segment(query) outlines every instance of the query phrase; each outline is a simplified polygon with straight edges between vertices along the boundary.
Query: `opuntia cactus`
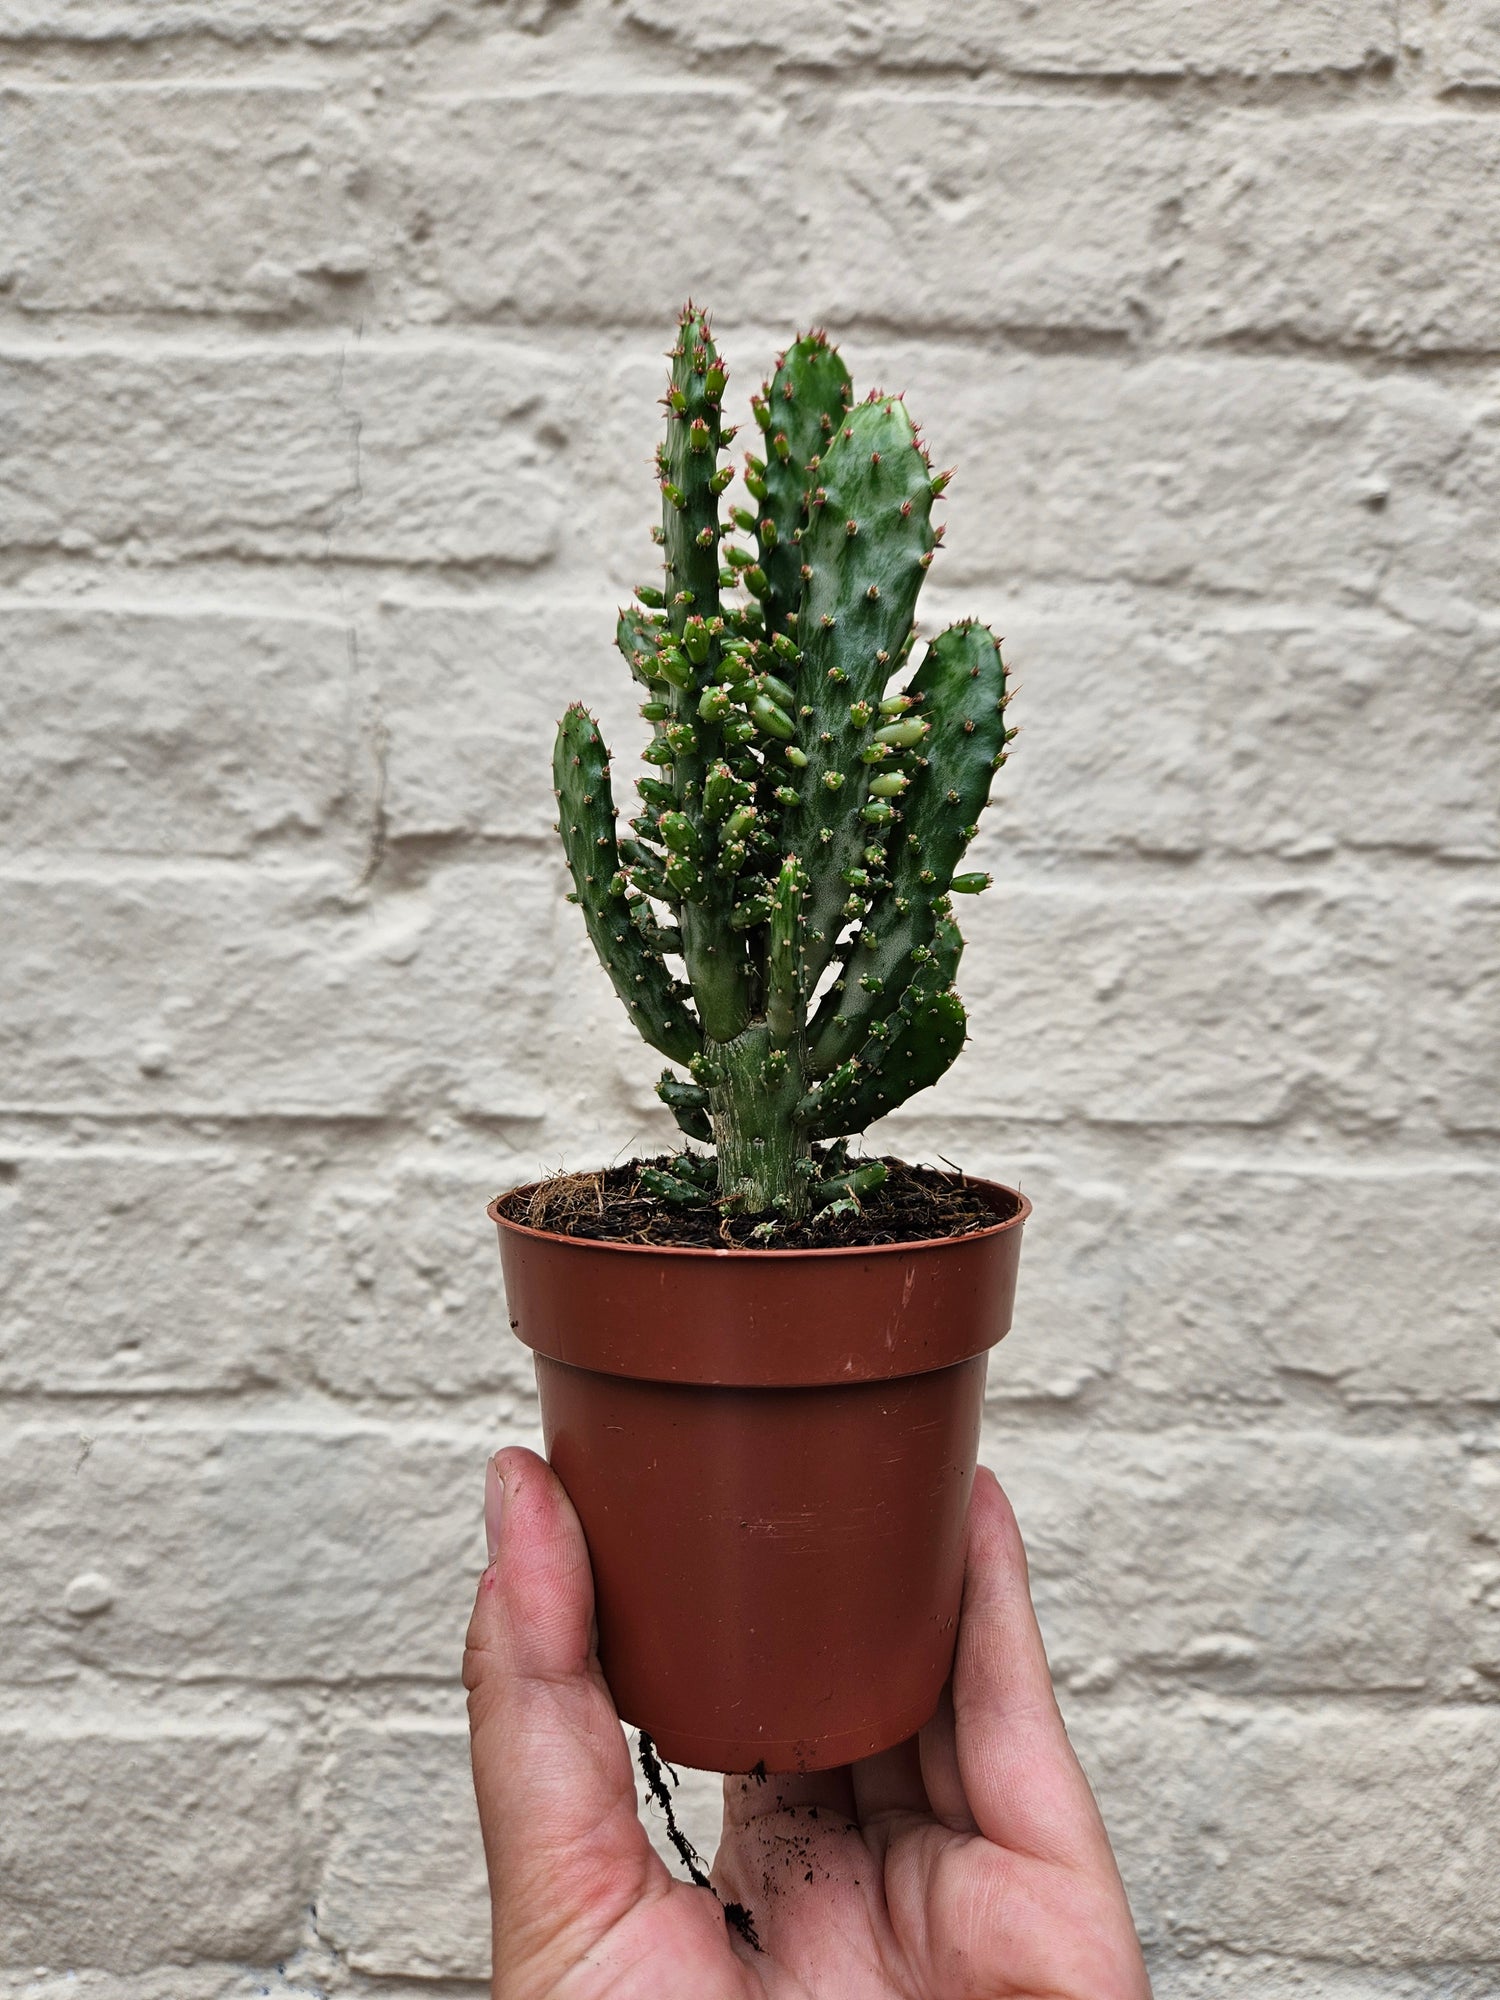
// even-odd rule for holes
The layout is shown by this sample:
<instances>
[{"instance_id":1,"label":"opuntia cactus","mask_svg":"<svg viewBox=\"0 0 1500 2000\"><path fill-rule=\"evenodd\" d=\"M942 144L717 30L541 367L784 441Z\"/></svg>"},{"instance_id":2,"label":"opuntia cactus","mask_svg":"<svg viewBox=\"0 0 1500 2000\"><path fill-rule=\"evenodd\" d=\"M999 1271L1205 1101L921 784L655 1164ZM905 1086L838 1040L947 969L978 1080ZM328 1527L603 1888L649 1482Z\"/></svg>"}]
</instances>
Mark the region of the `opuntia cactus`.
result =
<instances>
[{"instance_id":1,"label":"opuntia cactus","mask_svg":"<svg viewBox=\"0 0 1500 2000\"><path fill-rule=\"evenodd\" d=\"M643 586L618 621L617 644L646 695L642 713L654 726L631 837L619 838L609 759L595 719L571 706L560 724L553 768L573 884L599 956L642 1037L687 1073L666 1071L656 1087L688 1137L715 1146L717 1199L729 1211L801 1220L813 1206L853 1201L879 1183L879 1162L850 1166L842 1141L939 1078L965 1039L965 1011L952 985L963 944L949 894L987 887L988 875L957 872L1008 742L1005 669L986 627L965 622L934 638L910 671L916 599L942 531L930 523L938 475L899 396L855 400L839 353L817 331L799 338L780 359L752 407L765 441L743 470L752 507L728 508L747 545L727 543L724 496L734 476L723 412L727 375L705 317L689 304L672 350L661 448L663 583ZM701 1203L715 1191L698 1156L641 1177L667 1201Z\"/></svg>"}]
</instances>

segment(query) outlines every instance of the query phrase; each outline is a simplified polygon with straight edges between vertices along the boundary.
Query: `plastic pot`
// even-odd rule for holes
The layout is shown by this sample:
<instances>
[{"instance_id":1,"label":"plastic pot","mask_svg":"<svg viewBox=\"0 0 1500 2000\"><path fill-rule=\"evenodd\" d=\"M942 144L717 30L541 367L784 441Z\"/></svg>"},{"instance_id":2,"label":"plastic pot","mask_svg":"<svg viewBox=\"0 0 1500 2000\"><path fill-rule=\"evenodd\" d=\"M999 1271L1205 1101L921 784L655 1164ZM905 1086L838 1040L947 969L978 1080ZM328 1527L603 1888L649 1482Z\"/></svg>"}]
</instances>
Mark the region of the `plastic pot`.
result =
<instances>
[{"instance_id":1,"label":"plastic pot","mask_svg":"<svg viewBox=\"0 0 1500 2000\"><path fill-rule=\"evenodd\" d=\"M534 1352L546 1448L583 1524L594 1570L601 1663L623 1719L650 1732L667 1761L723 1772L820 1770L902 1742L931 1716L951 1668L961 1594L963 1527L976 1459L988 1351L1009 1329L1027 1200L999 1184L971 1182L998 1220L971 1236L869 1248L777 1251L657 1248L598 1242L531 1229L488 1209L498 1228L512 1331Z\"/></svg>"}]
</instances>

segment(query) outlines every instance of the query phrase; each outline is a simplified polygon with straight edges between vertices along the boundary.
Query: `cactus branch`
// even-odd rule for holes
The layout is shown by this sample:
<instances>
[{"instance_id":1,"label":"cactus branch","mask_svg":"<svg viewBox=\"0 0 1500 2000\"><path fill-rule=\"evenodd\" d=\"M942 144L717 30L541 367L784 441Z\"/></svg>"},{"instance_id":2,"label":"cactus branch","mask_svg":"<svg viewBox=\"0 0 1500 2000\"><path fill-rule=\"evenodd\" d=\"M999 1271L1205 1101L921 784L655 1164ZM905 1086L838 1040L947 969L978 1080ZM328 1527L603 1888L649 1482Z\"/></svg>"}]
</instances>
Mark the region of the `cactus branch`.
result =
<instances>
[{"instance_id":1,"label":"cactus branch","mask_svg":"<svg viewBox=\"0 0 1500 2000\"><path fill-rule=\"evenodd\" d=\"M939 919L930 956L917 968L891 1018L881 1023L882 1035L866 1044L862 1060L851 1060L827 1080L808 1123L814 1139L861 1131L877 1118L886 1115L917 1092L936 1083L956 1059L966 1037L966 1012L951 983L964 942L955 924L946 916Z\"/></svg>"},{"instance_id":2,"label":"cactus branch","mask_svg":"<svg viewBox=\"0 0 1500 2000\"><path fill-rule=\"evenodd\" d=\"M826 1073L864 1045L874 1025L893 1012L917 968L916 954L931 946L939 915L988 794L1007 734L1004 718L1006 680L998 642L983 624L965 623L949 628L933 641L906 691L913 715L929 725L887 845L885 880L873 893L848 959L857 965L858 976L827 996L810 1028L810 1066L814 1074Z\"/></svg>"},{"instance_id":3,"label":"cactus branch","mask_svg":"<svg viewBox=\"0 0 1500 2000\"><path fill-rule=\"evenodd\" d=\"M857 1207L859 1196L872 1192L884 1183L888 1177L888 1169L883 1161L873 1160L864 1163L844 1173L824 1180L814 1192L813 1201L815 1207L822 1209L833 1203L846 1204Z\"/></svg>"},{"instance_id":4,"label":"cactus branch","mask_svg":"<svg viewBox=\"0 0 1500 2000\"><path fill-rule=\"evenodd\" d=\"M783 1047L794 1040L803 1025L802 938L802 907L807 891L807 873L795 855L788 855L778 876L772 898L766 973L766 1020L773 1042Z\"/></svg>"},{"instance_id":5,"label":"cactus branch","mask_svg":"<svg viewBox=\"0 0 1500 2000\"><path fill-rule=\"evenodd\" d=\"M814 479L810 463L826 450L852 398L851 382L845 363L820 330L800 337L785 353L763 391L766 420L765 493L756 525L761 567L768 582L762 601L768 637L787 632L789 618L797 612L802 589L799 537L806 520L806 497Z\"/></svg>"},{"instance_id":6,"label":"cactus branch","mask_svg":"<svg viewBox=\"0 0 1500 2000\"><path fill-rule=\"evenodd\" d=\"M646 1191L676 1206L698 1206L704 1200L704 1190L693 1180L675 1171L666 1171L649 1166L642 1166L638 1174L639 1183Z\"/></svg>"},{"instance_id":7,"label":"cactus branch","mask_svg":"<svg viewBox=\"0 0 1500 2000\"><path fill-rule=\"evenodd\" d=\"M595 721L580 704L569 707L559 727L554 754L554 776L559 805L559 829L576 892L594 946L639 1033L651 1044L674 1061L688 1063L701 1049L700 1031L681 989L632 918L616 837L616 818L609 778L608 756Z\"/></svg>"},{"instance_id":8,"label":"cactus branch","mask_svg":"<svg viewBox=\"0 0 1500 2000\"><path fill-rule=\"evenodd\" d=\"M889 801L868 796L874 766L862 754L872 747L881 697L908 640L926 553L932 548L930 479L904 404L889 398L856 405L821 459L809 525L803 533L804 585L798 619L804 716L798 741L809 762L798 778L799 804L787 814L788 845L816 862L807 911L807 977L814 984L836 949L848 893L842 878L867 846L880 845L898 815Z\"/></svg>"},{"instance_id":9,"label":"cactus branch","mask_svg":"<svg viewBox=\"0 0 1500 2000\"><path fill-rule=\"evenodd\" d=\"M712 1143L713 1131L708 1113L709 1093L698 1085L684 1082L665 1070L656 1085L656 1094L671 1110L678 1125L685 1135L705 1143Z\"/></svg>"},{"instance_id":10,"label":"cactus branch","mask_svg":"<svg viewBox=\"0 0 1500 2000\"><path fill-rule=\"evenodd\" d=\"M719 489L717 476L725 379L705 317L689 306L683 310L671 356L665 445L662 519L667 623L660 661L667 669L675 723L664 732L678 804L690 814L700 810L705 774L719 753L719 728L698 714L701 691L713 682L719 661ZM749 969L745 944L727 923L734 899L733 880L703 871L696 859L685 857L667 867L668 878L683 897L681 920L688 974L706 1035L715 1040L731 1039L749 1019Z\"/></svg>"}]
</instances>

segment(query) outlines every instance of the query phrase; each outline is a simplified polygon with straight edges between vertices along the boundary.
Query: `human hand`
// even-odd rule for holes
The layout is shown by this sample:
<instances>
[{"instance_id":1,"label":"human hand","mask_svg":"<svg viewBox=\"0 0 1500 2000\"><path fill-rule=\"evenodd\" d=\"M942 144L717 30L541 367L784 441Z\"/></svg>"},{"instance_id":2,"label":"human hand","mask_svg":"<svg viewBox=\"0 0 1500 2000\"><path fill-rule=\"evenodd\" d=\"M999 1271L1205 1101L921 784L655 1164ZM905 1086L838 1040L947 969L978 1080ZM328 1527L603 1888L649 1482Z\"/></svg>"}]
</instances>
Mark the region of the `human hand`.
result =
<instances>
[{"instance_id":1,"label":"human hand","mask_svg":"<svg viewBox=\"0 0 1500 2000\"><path fill-rule=\"evenodd\" d=\"M582 1530L558 1480L534 1453L508 1448L491 1464L486 1510L495 1557L482 1576L465 1655L475 1781L493 1904L494 2000L1044 2000L1150 2000L1150 1986L1107 1835L1055 1703L1015 1519L993 1475L979 1471L970 1508L963 1606L951 1692L918 1737L836 1772L726 1781L723 1832L712 1879L721 1897L750 1908L760 1950L729 1930L713 1892L676 1880L652 1849L639 1819L630 1753L594 1649L592 1582Z\"/></svg>"}]
</instances>

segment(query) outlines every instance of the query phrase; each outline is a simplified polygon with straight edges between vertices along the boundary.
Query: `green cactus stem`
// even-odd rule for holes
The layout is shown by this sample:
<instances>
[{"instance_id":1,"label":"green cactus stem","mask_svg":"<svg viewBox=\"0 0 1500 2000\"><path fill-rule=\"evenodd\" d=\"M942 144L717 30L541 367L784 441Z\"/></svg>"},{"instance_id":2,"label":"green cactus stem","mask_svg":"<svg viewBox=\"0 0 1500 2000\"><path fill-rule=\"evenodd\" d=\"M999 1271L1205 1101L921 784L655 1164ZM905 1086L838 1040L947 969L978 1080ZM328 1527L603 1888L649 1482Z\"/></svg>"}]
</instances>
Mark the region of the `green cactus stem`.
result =
<instances>
[{"instance_id":1,"label":"green cactus stem","mask_svg":"<svg viewBox=\"0 0 1500 2000\"><path fill-rule=\"evenodd\" d=\"M706 1173L724 1209L775 1219L846 1212L880 1183L879 1162L849 1163L842 1142L943 1075L963 1045L967 1018L952 983L963 945L948 897L987 888L989 874L960 867L1008 743L1006 677L997 642L984 626L966 621L937 636L910 670L918 592L941 538L930 512L949 475L936 475L902 401L881 391L855 403L844 363L821 331L794 340L752 404L757 426L741 502L728 495L726 373L703 313L686 307L671 352L659 465L661 578L639 586L615 633L652 729L629 838L618 838L607 755L594 720L576 706L562 719L554 762L560 827L578 901L599 955L641 1035L690 1074L665 1073L656 1089L686 1135L716 1150L641 1171L641 1185L669 1203L704 1198ZM667 959L685 963L686 983L672 977Z\"/></svg>"},{"instance_id":2,"label":"green cactus stem","mask_svg":"<svg viewBox=\"0 0 1500 2000\"><path fill-rule=\"evenodd\" d=\"M807 1214L811 1158L811 1135L796 1114L805 1085L796 1047L779 1046L766 1020L755 1022L733 1041L715 1046L716 1080L709 1092L721 1199L732 1212L777 1213L796 1220Z\"/></svg>"},{"instance_id":3,"label":"green cactus stem","mask_svg":"<svg viewBox=\"0 0 1500 2000\"><path fill-rule=\"evenodd\" d=\"M828 997L811 1026L814 1066L823 1072L862 1048L875 1024L893 1012L917 968L914 954L930 946L947 893L989 793L998 758L1004 755L1006 678L998 644L984 625L964 623L945 630L931 643L906 692L914 707L908 713L929 726L913 753L911 777L886 844L884 881L873 890L861 929L861 946L845 958L846 969L856 960L855 977Z\"/></svg>"},{"instance_id":4,"label":"green cactus stem","mask_svg":"<svg viewBox=\"0 0 1500 2000\"><path fill-rule=\"evenodd\" d=\"M903 403L885 398L854 407L821 458L801 539L804 582L797 627L802 653L799 693L812 714L803 717L798 742L810 761L799 777L800 803L787 816L789 843L815 871L807 915L809 977L815 982L834 953L848 896L841 877L877 835L896 822L890 801L870 801L868 789L873 767L862 754L873 742L880 701L910 633L926 555L932 549L930 475Z\"/></svg>"},{"instance_id":5,"label":"green cactus stem","mask_svg":"<svg viewBox=\"0 0 1500 2000\"><path fill-rule=\"evenodd\" d=\"M668 385L666 438L660 455L663 479L662 521L667 622L660 650L672 661L668 697L678 722L663 733L671 752L672 786L682 809L701 814L704 777L718 750L718 728L697 716L700 691L712 682L719 657L719 456L726 439L721 412L725 379L705 317L689 305L681 315ZM714 1039L729 1039L745 1026L750 1010L747 949L727 922L734 899L732 882L681 863L667 874L683 897L681 921L688 974L705 1032ZM691 623L694 643L682 645Z\"/></svg>"},{"instance_id":6,"label":"green cactus stem","mask_svg":"<svg viewBox=\"0 0 1500 2000\"><path fill-rule=\"evenodd\" d=\"M686 1136L708 1143L712 1143L713 1131L708 1113L709 1093L696 1084L684 1082L668 1070L663 1073L656 1086L656 1093L672 1112L677 1124Z\"/></svg>"},{"instance_id":7,"label":"green cactus stem","mask_svg":"<svg viewBox=\"0 0 1500 2000\"><path fill-rule=\"evenodd\" d=\"M810 479L810 462L826 450L853 396L849 374L840 356L820 330L796 340L781 357L755 408L764 429L764 496L756 510L755 532L767 588L762 600L767 636L785 633L799 606L802 585L799 537Z\"/></svg>"},{"instance_id":8,"label":"green cactus stem","mask_svg":"<svg viewBox=\"0 0 1500 2000\"><path fill-rule=\"evenodd\" d=\"M873 1159L847 1172L827 1178L813 1191L814 1208L823 1209L834 1203L844 1210L857 1206L859 1197L872 1192L882 1185L888 1177L888 1169L883 1161Z\"/></svg>"},{"instance_id":9,"label":"green cactus stem","mask_svg":"<svg viewBox=\"0 0 1500 2000\"><path fill-rule=\"evenodd\" d=\"M649 1043L676 1062L688 1063L701 1048L701 1037L685 994L633 920L616 839L616 818L609 777L609 760L596 722L581 705L574 704L560 725L554 757L554 777L565 853L592 942L636 1028Z\"/></svg>"},{"instance_id":10,"label":"green cactus stem","mask_svg":"<svg viewBox=\"0 0 1500 2000\"><path fill-rule=\"evenodd\" d=\"M884 1018L857 1058L849 1059L829 1075L815 1103L802 1113L815 1139L861 1130L919 1091L937 1082L958 1056L967 1034L967 1013L951 985L964 942L955 923L947 916L938 919L932 950L915 969L892 1014Z\"/></svg>"},{"instance_id":11,"label":"green cactus stem","mask_svg":"<svg viewBox=\"0 0 1500 2000\"><path fill-rule=\"evenodd\" d=\"M765 1019L772 1041L781 1049L795 1041L804 1023L804 932L802 908L808 893L808 873L795 855L787 856L773 890L766 965Z\"/></svg>"},{"instance_id":12,"label":"green cactus stem","mask_svg":"<svg viewBox=\"0 0 1500 2000\"><path fill-rule=\"evenodd\" d=\"M704 1199L704 1190L695 1180L681 1173L642 1166L637 1177L642 1189L676 1206L700 1206Z\"/></svg>"}]
</instances>

